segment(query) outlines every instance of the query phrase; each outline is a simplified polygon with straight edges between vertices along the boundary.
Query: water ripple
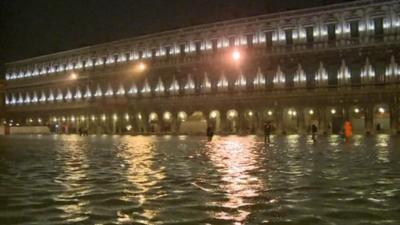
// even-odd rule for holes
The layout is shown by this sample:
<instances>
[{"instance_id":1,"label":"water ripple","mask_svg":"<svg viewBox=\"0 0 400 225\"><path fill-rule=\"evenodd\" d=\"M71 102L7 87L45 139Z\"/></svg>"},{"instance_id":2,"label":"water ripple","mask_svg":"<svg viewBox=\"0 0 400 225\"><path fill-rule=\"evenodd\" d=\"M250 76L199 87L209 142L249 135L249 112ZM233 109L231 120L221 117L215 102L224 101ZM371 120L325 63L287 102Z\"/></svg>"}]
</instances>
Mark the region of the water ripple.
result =
<instances>
[{"instance_id":1,"label":"water ripple","mask_svg":"<svg viewBox=\"0 0 400 225\"><path fill-rule=\"evenodd\" d=\"M56 135L52 136L30 135L0 137L0 224L208 224L350 224L400 224L400 154L398 150L400 138L388 135L366 136L356 136L349 143L337 136L320 137L317 143L313 143L307 137L296 135L272 138L273 143L265 145L260 137L252 136L237 136L217 137L210 143L203 137L171 136L93 136L85 137Z\"/></svg>"}]
</instances>

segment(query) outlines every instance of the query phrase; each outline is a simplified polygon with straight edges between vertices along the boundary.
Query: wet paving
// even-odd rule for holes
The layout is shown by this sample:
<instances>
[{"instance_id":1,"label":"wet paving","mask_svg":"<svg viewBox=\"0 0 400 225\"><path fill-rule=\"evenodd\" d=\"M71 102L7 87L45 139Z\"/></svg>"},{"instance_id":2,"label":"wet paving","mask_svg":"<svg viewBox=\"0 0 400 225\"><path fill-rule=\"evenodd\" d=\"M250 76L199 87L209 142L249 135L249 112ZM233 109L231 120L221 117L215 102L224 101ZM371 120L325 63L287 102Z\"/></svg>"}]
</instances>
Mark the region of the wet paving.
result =
<instances>
[{"instance_id":1,"label":"wet paving","mask_svg":"<svg viewBox=\"0 0 400 225\"><path fill-rule=\"evenodd\" d=\"M346 225L359 224L400 224L400 137L387 135L367 136L355 136L348 142L337 136L323 136L315 144L306 136L281 136L272 138L272 143L265 145L262 137L250 136L216 136L211 143L205 137L171 136L94 136L82 137L74 135L27 135L25 136L0 136L0 224L171 224L313 224L317 225L330 224Z\"/></svg>"}]
</instances>

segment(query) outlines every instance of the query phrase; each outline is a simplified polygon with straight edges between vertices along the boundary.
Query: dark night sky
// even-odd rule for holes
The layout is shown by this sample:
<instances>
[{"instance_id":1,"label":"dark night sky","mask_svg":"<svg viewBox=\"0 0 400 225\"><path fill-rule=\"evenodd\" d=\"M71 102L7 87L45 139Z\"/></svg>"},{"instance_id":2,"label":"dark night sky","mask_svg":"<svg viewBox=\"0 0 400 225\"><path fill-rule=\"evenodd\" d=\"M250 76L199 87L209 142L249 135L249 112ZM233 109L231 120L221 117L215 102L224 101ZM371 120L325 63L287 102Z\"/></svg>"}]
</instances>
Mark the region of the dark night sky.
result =
<instances>
[{"instance_id":1,"label":"dark night sky","mask_svg":"<svg viewBox=\"0 0 400 225\"><path fill-rule=\"evenodd\" d=\"M3 63L36 56L124 38L181 27L262 14L266 13L341 2L346 2L346 0L0 0L0 41L1 45L0 54L0 64L4 70Z\"/></svg>"}]
</instances>

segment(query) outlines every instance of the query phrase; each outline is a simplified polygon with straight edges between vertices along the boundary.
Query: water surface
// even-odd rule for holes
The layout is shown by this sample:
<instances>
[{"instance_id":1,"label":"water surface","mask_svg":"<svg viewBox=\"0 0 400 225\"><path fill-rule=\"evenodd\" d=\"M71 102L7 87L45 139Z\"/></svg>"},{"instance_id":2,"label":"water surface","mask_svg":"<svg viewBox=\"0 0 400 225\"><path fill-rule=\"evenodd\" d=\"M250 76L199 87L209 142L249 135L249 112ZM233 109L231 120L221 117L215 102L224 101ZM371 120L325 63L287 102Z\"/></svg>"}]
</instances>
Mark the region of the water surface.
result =
<instances>
[{"instance_id":1,"label":"water surface","mask_svg":"<svg viewBox=\"0 0 400 225\"><path fill-rule=\"evenodd\" d=\"M71 135L51 136L0 136L0 224L170 224L336 224L340 225L365 224L400 224L400 137L384 135L372 136L355 136L349 143L337 136L320 137L317 143L313 143L309 137L295 135L291 136L273 137L272 144L264 145L262 137L250 136L233 136L217 137L210 143L203 137L169 136L95 136L82 137Z\"/></svg>"}]
</instances>

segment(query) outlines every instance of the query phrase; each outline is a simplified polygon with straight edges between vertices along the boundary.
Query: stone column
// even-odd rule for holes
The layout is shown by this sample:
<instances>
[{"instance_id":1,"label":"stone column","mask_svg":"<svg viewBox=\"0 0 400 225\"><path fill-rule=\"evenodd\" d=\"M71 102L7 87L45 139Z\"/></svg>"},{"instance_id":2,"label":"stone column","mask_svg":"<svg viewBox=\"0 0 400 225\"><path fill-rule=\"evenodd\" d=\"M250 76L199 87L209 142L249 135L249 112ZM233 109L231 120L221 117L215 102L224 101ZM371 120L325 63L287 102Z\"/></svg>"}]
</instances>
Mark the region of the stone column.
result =
<instances>
[{"instance_id":1,"label":"stone column","mask_svg":"<svg viewBox=\"0 0 400 225\"><path fill-rule=\"evenodd\" d=\"M305 119L304 110L306 110L302 107L300 107L298 108L297 123L297 128L298 132L296 133L301 134L307 133L306 132L305 125Z\"/></svg>"},{"instance_id":2,"label":"stone column","mask_svg":"<svg viewBox=\"0 0 400 225\"><path fill-rule=\"evenodd\" d=\"M400 131L399 128L399 111L395 104L391 104L393 105L389 105L390 120L390 124L391 132L392 134L396 134Z\"/></svg>"},{"instance_id":3,"label":"stone column","mask_svg":"<svg viewBox=\"0 0 400 225\"><path fill-rule=\"evenodd\" d=\"M263 113L261 109L257 109L259 110L254 110L255 122L256 123L255 126L255 134L262 134L263 132L263 128L264 122L263 117Z\"/></svg>"},{"instance_id":4,"label":"stone column","mask_svg":"<svg viewBox=\"0 0 400 225\"><path fill-rule=\"evenodd\" d=\"M227 128L227 110L222 110L218 111L220 112L220 132L218 133L222 134L226 133L227 129L226 126Z\"/></svg>"},{"instance_id":5,"label":"stone column","mask_svg":"<svg viewBox=\"0 0 400 225\"><path fill-rule=\"evenodd\" d=\"M374 114L373 110L373 106L371 105L366 105L364 106L365 114L365 132L370 134L374 133L373 120Z\"/></svg>"},{"instance_id":6,"label":"stone column","mask_svg":"<svg viewBox=\"0 0 400 225\"><path fill-rule=\"evenodd\" d=\"M323 106L318 108L318 115L319 127L320 133L324 134L328 134L331 133L331 130L328 129L328 124L327 111L326 107Z\"/></svg>"},{"instance_id":7,"label":"stone column","mask_svg":"<svg viewBox=\"0 0 400 225\"><path fill-rule=\"evenodd\" d=\"M283 110L282 107L278 106L278 108L277 106L275 111L276 127L276 134L282 134L284 130L283 114Z\"/></svg>"},{"instance_id":8,"label":"stone column","mask_svg":"<svg viewBox=\"0 0 400 225\"><path fill-rule=\"evenodd\" d=\"M235 133L240 134L244 134L242 133L248 134L247 126L245 126L247 121L246 120L245 115L245 111L241 110L238 110L237 125L237 132Z\"/></svg>"}]
</instances>

